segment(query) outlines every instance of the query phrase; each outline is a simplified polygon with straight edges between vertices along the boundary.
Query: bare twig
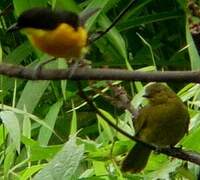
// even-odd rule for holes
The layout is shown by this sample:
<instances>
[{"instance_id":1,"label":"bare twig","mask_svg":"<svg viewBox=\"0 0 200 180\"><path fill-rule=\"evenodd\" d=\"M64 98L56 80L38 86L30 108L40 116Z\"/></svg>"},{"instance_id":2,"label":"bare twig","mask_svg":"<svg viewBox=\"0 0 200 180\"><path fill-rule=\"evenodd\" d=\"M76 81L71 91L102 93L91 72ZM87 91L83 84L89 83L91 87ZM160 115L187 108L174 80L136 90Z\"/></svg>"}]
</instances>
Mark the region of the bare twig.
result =
<instances>
[{"instance_id":1,"label":"bare twig","mask_svg":"<svg viewBox=\"0 0 200 180\"><path fill-rule=\"evenodd\" d=\"M131 113L133 118L137 117L138 113L138 110L134 108L132 104L131 105L131 101L126 91L123 87L118 85L113 85L110 80L107 84L108 84L110 88L114 93L113 103L117 106L117 107L122 108L125 110L127 110Z\"/></svg>"},{"instance_id":2,"label":"bare twig","mask_svg":"<svg viewBox=\"0 0 200 180\"><path fill-rule=\"evenodd\" d=\"M4 16L10 13L11 10L13 10L13 6L10 2L1 12L0 10L0 17L3 16Z\"/></svg>"},{"instance_id":3,"label":"bare twig","mask_svg":"<svg viewBox=\"0 0 200 180\"><path fill-rule=\"evenodd\" d=\"M111 25L105 30L101 32L98 33L96 37L92 36L89 38L89 44L95 43L94 42L102 37L108 33L119 21L128 11L136 1L137 0L133 0L129 2L129 3L119 14L113 21Z\"/></svg>"}]
</instances>

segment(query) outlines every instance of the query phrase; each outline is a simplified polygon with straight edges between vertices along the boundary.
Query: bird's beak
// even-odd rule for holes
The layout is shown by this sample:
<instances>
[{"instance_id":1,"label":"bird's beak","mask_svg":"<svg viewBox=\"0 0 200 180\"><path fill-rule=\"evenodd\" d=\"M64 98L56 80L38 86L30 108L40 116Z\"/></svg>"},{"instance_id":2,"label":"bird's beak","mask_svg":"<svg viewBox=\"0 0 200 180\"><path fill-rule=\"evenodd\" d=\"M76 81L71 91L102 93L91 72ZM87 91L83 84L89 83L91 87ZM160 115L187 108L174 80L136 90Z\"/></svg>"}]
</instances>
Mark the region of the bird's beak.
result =
<instances>
[{"instance_id":1,"label":"bird's beak","mask_svg":"<svg viewBox=\"0 0 200 180\"><path fill-rule=\"evenodd\" d=\"M7 29L7 32L12 32L16 31L20 29L19 25L16 23L12 25Z\"/></svg>"}]
</instances>

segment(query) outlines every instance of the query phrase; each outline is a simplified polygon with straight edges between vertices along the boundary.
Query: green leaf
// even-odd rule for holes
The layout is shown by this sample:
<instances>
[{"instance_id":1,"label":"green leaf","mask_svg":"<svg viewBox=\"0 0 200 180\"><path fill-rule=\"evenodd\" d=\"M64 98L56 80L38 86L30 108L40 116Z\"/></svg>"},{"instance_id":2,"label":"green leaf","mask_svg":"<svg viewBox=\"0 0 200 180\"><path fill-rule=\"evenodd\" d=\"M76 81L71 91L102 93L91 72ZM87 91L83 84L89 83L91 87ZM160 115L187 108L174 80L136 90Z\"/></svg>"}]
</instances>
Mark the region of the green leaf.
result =
<instances>
[{"instance_id":1,"label":"green leaf","mask_svg":"<svg viewBox=\"0 0 200 180\"><path fill-rule=\"evenodd\" d=\"M18 46L10 53L6 56L4 61L7 63L19 64L25 59L29 56L30 56L33 51L32 47L28 41L27 41L23 43Z\"/></svg>"},{"instance_id":2,"label":"green leaf","mask_svg":"<svg viewBox=\"0 0 200 180\"><path fill-rule=\"evenodd\" d=\"M199 55L196 47L191 34L189 30L189 25L187 22L186 27L186 36L187 44L189 45L188 49L191 65L191 69L194 70L199 70L200 68L200 57Z\"/></svg>"},{"instance_id":3,"label":"green leaf","mask_svg":"<svg viewBox=\"0 0 200 180\"><path fill-rule=\"evenodd\" d=\"M94 1L95 0L91 1L90 2L87 7L86 7L82 13L83 13L90 9L97 8L103 9L107 4L109 1L107 0L96 0ZM96 14L95 14L87 21L85 27L86 25L87 30L90 30L93 24L94 25L95 23L97 18L101 11L100 9Z\"/></svg>"},{"instance_id":4,"label":"green leaf","mask_svg":"<svg viewBox=\"0 0 200 180\"><path fill-rule=\"evenodd\" d=\"M24 115L23 126L22 133L25 137L30 138L31 136L31 122L29 117L25 114ZM24 108L25 113L26 111L26 109Z\"/></svg>"},{"instance_id":5,"label":"green leaf","mask_svg":"<svg viewBox=\"0 0 200 180\"><path fill-rule=\"evenodd\" d=\"M61 148L61 145L57 145L45 147L41 146L38 144L39 145L30 146L30 160L32 161L47 160L48 160L54 157L58 152Z\"/></svg>"},{"instance_id":6,"label":"green leaf","mask_svg":"<svg viewBox=\"0 0 200 180\"><path fill-rule=\"evenodd\" d=\"M38 142L24 136L22 138L23 145L24 143L28 148L29 146L30 152L30 160L32 161L47 160L53 158L58 151L60 151L60 150L62 146L60 145L56 145L44 147L45 146L40 146Z\"/></svg>"},{"instance_id":7,"label":"green leaf","mask_svg":"<svg viewBox=\"0 0 200 180\"><path fill-rule=\"evenodd\" d=\"M5 132L5 129L2 123L0 126L0 146L4 143L5 139L5 137L7 134L7 132Z\"/></svg>"},{"instance_id":8,"label":"green leaf","mask_svg":"<svg viewBox=\"0 0 200 180\"><path fill-rule=\"evenodd\" d=\"M47 4L48 0L36 0L32 1L28 0L19 0L21 1L17 0L13 0L13 2L16 14L19 15L24 11L27 9L28 9L38 6L36 7L40 6L38 7L45 6Z\"/></svg>"},{"instance_id":9,"label":"green leaf","mask_svg":"<svg viewBox=\"0 0 200 180\"><path fill-rule=\"evenodd\" d=\"M53 5L53 8L64 9L69 11L78 12L80 8L79 7L74 0L66 0L68 1L64 0L51 0Z\"/></svg>"},{"instance_id":10,"label":"green leaf","mask_svg":"<svg viewBox=\"0 0 200 180\"><path fill-rule=\"evenodd\" d=\"M13 144L18 152L19 154L20 152L20 138L21 140L20 135L21 137L20 133L20 129L19 122L15 114L11 111L1 111L0 113L0 117L8 132L13 143Z\"/></svg>"},{"instance_id":11,"label":"green leaf","mask_svg":"<svg viewBox=\"0 0 200 180\"><path fill-rule=\"evenodd\" d=\"M59 112L61 107L62 107L63 103L63 101L61 100L57 102L51 106L45 118L44 122L52 129L54 128L58 115ZM46 145L47 145L53 132L48 129L47 128L43 126L42 128L41 126L39 133L38 140L40 144L45 146Z\"/></svg>"},{"instance_id":12,"label":"green leaf","mask_svg":"<svg viewBox=\"0 0 200 180\"><path fill-rule=\"evenodd\" d=\"M9 171L14 163L15 153L15 152L14 148L12 144L11 144L7 147L6 151L7 151L4 161L3 168L4 172L4 176L5 178L3 179L8 179Z\"/></svg>"},{"instance_id":13,"label":"green leaf","mask_svg":"<svg viewBox=\"0 0 200 180\"><path fill-rule=\"evenodd\" d=\"M183 10L186 10L188 1L186 0L176 0L180 5Z\"/></svg>"},{"instance_id":14,"label":"green leaf","mask_svg":"<svg viewBox=\"0 0 200 180\"><path fill-rule=\"evenodd\" d=\"M131 18L126 21L123 21L117 25L117 29L119 29L119 31L123 31L134 28L134 27L142 25L149 24L155 22L166 21L166 20L179 18L183 16L183 13L179 11L175 10L177 11L163 12L144 16L136 17L133 19L131 19Z\"/></svg>"},{"instance_id":15,"label":"green leaf","mask_svg":"<svg viewBox=\"0 0 200 180\"><path fill-rule=\"evenodd\" d=\"M46 167L37 174L33 179L34 180L67 180L65 179L70 180L77 176L76 172L81 160L82 160L84 151L84 146L82 145L76 145L76 137L73 137L69 139L69 140L64 146L60 152L48 163Z\"/></svg>"},{"instance_id":16,"label":"green leaf","mask_svg":"<svg viewBox=\"0 0 200 180\"><path fill-rule=\"evenodd\" d=\"M0 109L8 110L17 113L15 114L24 115L22 116L27 115L27 117L28 117L39 124L42 125L51 131L62 141L62 138L51 128L43 121L37 117L32 114L29 113L19 109L4 105L4 106L1 107L0 105Z\"/></svg>"},{"instance_id":17,"label":"green leaf","mask_svg":"<svg viewBox=\"0 0 200 180\"><path fill-rule=\"evenodd\" d=\"M103 118L98 115L97 116L98 121L101 126L103 130L100 135L107 141L113 141L113 136L114 134L112 128L105 122ZM105 112L104 114L106 114Z\"/></svg>"},{"instance_id":18,"label":"green leaf","mask_svg":"<svg viewBox=\"0 0 200 180\"><path fill-rule=\"evenodd\" d=\"M107 170L105 166L105 162L97 161L93 161L93 165L96 177L97 176L99 176L107 174Z\"/></svg>"},{"instance_id":19,"label":"green leaf","mask_svg":"<svg viewBox=\"0 0 200 180\"><path fill-rule=\"evenodd\" d=\"M116 53L117 51L124 59L127 64L127 53L125 43L121 35L117 30L116 28L112 28L106 35L106 36L110 42L112 46L116 49ZM111 25L111 21L104 15L102 15L99 17L99 21L98 21L100 25L103 29L105 29Z\"/></svg>"},{"instance_id":20,"label":"green leaf","mask_svg":"<svg viewBox=\"0 0 200 180\"><path fill-rule=\"evenodd\" d=\"M164 155L154 155L158 157L153 158L158 162L154 162L157 164L157 168L156 170L154 169L150 169L149 172L150 172L147 177L149 179L170 179L170 173L175 172L177 167L181 165L181 161L174 159L174 160L170 162L169 160L167 161L166 162L166 157L164 157ZM150 166L148 162L148 167L151 168L152 168L151 165Z\"/></svg>"},{"instance_id":21,"label":"green leaf","mask_svg":"<svg viewBox=\"0 0 200 180\"><path fill-rule=\"evenodd\" d=\"M77 116L73 101L72 102L72 111L73 109L72 113L73 111L72 116L71 124L70 133L71 135L75 134L77 131Z\"/></svg>"},{"instance_id":22,"label":"green leaf","mask_svg":"<svg viewBox=\"0 0 200 180\"><path fill-rule=\"evenodd\" d=\"M184 138L182 143L181 143L184 147L195 150L195 151L199 151L200 153L200 145L199 141L200 135L200 125L198 125L198 127L193 128L188 135ZM197 117L198 119L199 121L199 116Z\"/></svg>"},{"instance_id":23,"label":"green leaf","mask_svg":"<svg viewBox=\"0 0 200 180\"><path fill-rule=\"evenodd\" d=\"M90 180L88 178L93 176L94 174L94 169L87 169L86 171L82 173L79 177L79 179L83 179L84 180L85 179L86 180L87 177L87 180ZM91 178L91 180L92 180L92 179ZM94 180L95 180L95 179L94 178ZM97 180L97 179L96 178L96 180Z\"/></svg>"},{"instance_id":24,"label":"green leaf","mask_svg":"<svg viewBox=\"0 0 200 180\"><path fill-rule=\"evenodd\" d=\"M37 172L44 167L45 167L45 164L40 164L38 165L34 165L28 168L24 171L23 172L20 178L20 180L28 180L30 178Z\"/></svg>"},{"instance_id":25,"label":"green leaf","mask_svg":"<svg viewBox=\"0 0 200 180\"><path fill-rule=\"evenodd\" d=\"M19 100L17 104L17 108L22 109L23 109L25 105L27 112L32 113L38 103L44 92L48 86L50 81L28 81L25 86Z\"/></svg>"}]
</instances>

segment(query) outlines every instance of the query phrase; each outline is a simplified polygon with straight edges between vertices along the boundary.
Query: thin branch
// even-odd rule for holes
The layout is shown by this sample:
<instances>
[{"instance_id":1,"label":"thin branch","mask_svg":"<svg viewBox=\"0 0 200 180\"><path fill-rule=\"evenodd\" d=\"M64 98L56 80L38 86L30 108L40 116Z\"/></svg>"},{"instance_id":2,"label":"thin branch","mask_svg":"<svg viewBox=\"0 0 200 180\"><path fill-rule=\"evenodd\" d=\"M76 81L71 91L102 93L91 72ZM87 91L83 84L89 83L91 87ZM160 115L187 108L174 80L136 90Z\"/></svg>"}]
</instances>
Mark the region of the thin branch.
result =
<instances>
[{"instance_id":1,"label":"thin branch","mask_svg":"<svg viewBox=\"0 0 200 180\"><path fill-rule=\"evenodd\" d=\"M132 118L133 118L137 117L138 113L138 110L133 106L129 97L126 91L122 86L114 85L109 81L107 82L109 83L107 83L110 88L113 92L114 93L114 97L112 101L110 102L113 102L115 106L119 108L124 108L122 109L127 110L132 114Z\"/></svg>"},{"instance_id":2,"label":"thin branch","mask_svg":"<svg viewBox=\"0 0 200 180\"><path fill-rule=\"evenodd\" d=\"M57 69L49 69L47 70L43 69L37 73L37 77L34 69L26 68L26 67L7 64L0 64L0 74L12 77L31 80L62 80L66 79L77 80L120 80L135 81L154 82L152 81L161 82L187 82L200 83L200 71L179 71L151 72L131 71L123 69L105 69L95 68L91 69L87 68L77 68L75 72L71 76L70 70L64 69L61 70Z\"/></svg>"},{"instance_id":3,"label":"thin branch","mask_svg":"<svg viewBox=\"0 0 200 180\"><path fill-rule=\"evenodd\" d=\"M113 21L111 25L105 30L99 33L99 35L98 33L96 37L91 36L91 38L89 38L89 44L95 43L94 42L102 37L108 33L119 21L128 11L136 1L137 0L133 0L129 2L129 3L119 14Z\"/></svg>"},{"instance_id":4,"label":"thin branch","mask_svg":"<svg viewBox=\"0 0 200 180\"><path fill-rule=\"evenodd\" d=\"M14 9L12 3L9 3L4 9L0 11L0 17L3 16L4 16L10 13L10 11L12 11Z\"/></svg>"},{"instance_id":5,"label":"thin branch","mask_svg":"<svg viewBox=\"0 0 200 180\"><path fill-rule=\"evenodd\" d=\"M145 142L140 140L126 132L111 121L100 111L89 97L85 95L84 91L82 90L81 83L79 80L77 83L79 91L79 95L85 100L92 109L95 112L107 123L113 128L125 136L129 138L134 141L139 142L158 152L170 156L183 160L187 161L200 165L200 153L198 153L196 152L183 150L179 148L161 148L156 146L152 144L149 144Z\"/></svg>"}]
</instances>

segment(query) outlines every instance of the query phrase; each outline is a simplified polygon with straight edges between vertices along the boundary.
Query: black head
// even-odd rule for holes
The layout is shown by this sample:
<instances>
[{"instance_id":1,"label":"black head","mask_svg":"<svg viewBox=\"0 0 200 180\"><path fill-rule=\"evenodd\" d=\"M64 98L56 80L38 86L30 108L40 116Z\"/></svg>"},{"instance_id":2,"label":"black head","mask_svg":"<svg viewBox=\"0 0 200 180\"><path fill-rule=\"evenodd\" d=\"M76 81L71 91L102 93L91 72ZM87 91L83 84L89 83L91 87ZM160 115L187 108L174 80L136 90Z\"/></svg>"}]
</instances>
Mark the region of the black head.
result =
<instances>
[{"instance_id":1,"label":"black head","mask_svg":"<svg viewBox=\"0 0 200 180\"><path fill-rule=\"evenodd\" d=\"M79 17L76 13L67 11L55 10L53 10L49 8L40 8L36 7L38 8L34 8L24 11L19 17L16 24L12 26L8 29L8 31L12 31L24 28L35 28L42 29L51 30L55 28L61 23L65 23L69 24L75 28L76 29L79 25Z\"/></svg>"}]
</instances>

